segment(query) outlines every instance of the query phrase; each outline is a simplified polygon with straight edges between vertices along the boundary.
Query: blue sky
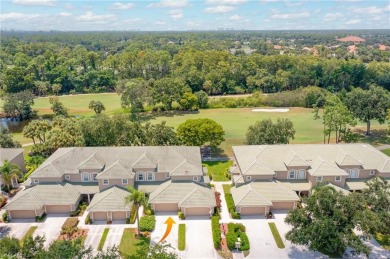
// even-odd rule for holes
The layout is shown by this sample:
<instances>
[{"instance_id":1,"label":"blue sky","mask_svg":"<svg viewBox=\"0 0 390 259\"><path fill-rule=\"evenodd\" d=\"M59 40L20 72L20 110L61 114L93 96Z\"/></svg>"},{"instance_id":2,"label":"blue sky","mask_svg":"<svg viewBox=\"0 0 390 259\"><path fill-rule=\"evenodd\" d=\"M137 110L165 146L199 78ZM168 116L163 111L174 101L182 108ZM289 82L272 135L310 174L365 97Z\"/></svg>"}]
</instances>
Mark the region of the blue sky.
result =
<instances>
[{"instance_id":1,"label":"blue sky","mask_svg":"<svg viewBox=\"0 0 390 259\"><path fill-rule=\"evenodd\" d=\"M90 30L96 31L103 30L213 30L219 28L226 28L258 30L335 29L390 29L390 0L377 1L363 0L310 0L282 0L203 0L193 1L189 0L131 1L112 1L39 0L0 0L0 29L81 31Z\"/></svg>"}]
</instances>

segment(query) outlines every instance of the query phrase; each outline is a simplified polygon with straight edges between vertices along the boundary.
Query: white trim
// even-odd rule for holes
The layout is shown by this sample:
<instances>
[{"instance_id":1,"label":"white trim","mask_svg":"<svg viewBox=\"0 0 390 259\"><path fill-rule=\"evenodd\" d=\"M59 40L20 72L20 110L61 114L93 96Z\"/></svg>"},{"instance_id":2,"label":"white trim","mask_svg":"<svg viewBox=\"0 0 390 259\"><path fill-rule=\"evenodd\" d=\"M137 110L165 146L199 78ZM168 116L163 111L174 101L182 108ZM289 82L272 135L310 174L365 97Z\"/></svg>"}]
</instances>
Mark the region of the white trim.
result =
<instances>
[{"instance_id":1,"label":"white trim","mask_svg":"<svg viewBox=\"0 0 390 259\"><path fill-rule=\"evenodd\" d=\"M89 182L90 180L90 174L88 173L82 173L82 180L81 178L82 182ZM85 181L85 177L86 175L88 179L86 180Z\"/></svg>"},{"instance_id":2,"label":"white trim","mask_svg":"<svg viewBox=\"0 0 390 259\"><path fill-rule=\"evenodd\" d=\"M103 179L102 184L105 185L109 185L109 179ZM106 180L106 184L105 182Z\"/></svg>"},{"instance_id":3,"label":"white trim","mask_svg":"<svg viewBox=\"0 0 390 259\"><path fill-rule=\"evenodd\" d=\"M122 185L127 185L128 183L128 179L122 179Z\"/></svg>"},{"instance_id":4,"label":"white trim","mask_svg":"<svg viewBox=\"0 0 390 259\"><path fill-rule=\"evenodd\" d=\"M297 171L299 172L298 173L296 177L298 178L296 179L306 179L306 171L307 170L301 169ZM300 173L303 172L303 177L300 177Z\"/></svg>"},{"instance_id":5,"label":"white trim","mask_svg":"<svg viewBox=\"0 0 390 259\"><path fill-rule=\"evenodd\" d=\"M359 178L359 170L357 169L351 169L350 172L350 178ZM354 177L352 177L352 172L355 171L356 172L356 176Z\"/></svg>"},{"instance_id":6,"label":"white trim","mask_svg":"<svg viewBox=\"0 0 390 259\"><path fill-rule=\"evenodd\" d=\"M147 172L147 179L145 180L150 181L154 181L154 173L152 172ZM149 179L150 174L152 177L152 179Z\"/></svg>"},{"instance_id":7,"label":"white trim","mask_svg":"<svg viewBox=\"0 0 390 259\"><path fill-rule=\"evenodd\" d=\"M316 178L316 182L322 182L323 180L323 176L317 176ZM320 180L319 181L319 179L320 179Z\"/></svg>"},{"instance_id":8,"label":"white trim","mask_svg":"<svg viewBox=\"0 0 390 259\"><path fill-rule=\"evenodd\" d=\"M144 172L141 172L137 173L137 181L145 181L145 177ZM140 180L140 176L142 175L142 180Z\"/></svg>"},{"instance_id":9,"label":"white trim","mask_svg":"<svg viewBox=\"0 0 390 259\"><path fill-rule=\"evenodd\" d=\"M65 180L70 180L70 175L65 175Z\"/></svg>"},{"instance_id":10,"label":"white trim","mask_svg":"<svg viewBox=\"0 0 390 259\"><path fill-rule=\"evenodd\" d=\"M335 181L341 181L341 176L335 176ZM338 178L340 179L337 179Z\"/></svg>"},{"instance_id":11,"label":"white trim","mask_svg":"<svg viewBox=\"0 0 390 259\"><path fill-rule=\"evenodd\" d=\"M370 174L369 172L370 175L375 175L375 170L370 170Z\"/></svg>"},{"instance_id":12,"label":"white trim","mask_svg":"<svg viewBox=\"0 0 390 259\"><path fill-rule=\"evenodd\" d=\"M296 171L294 170L288 170L288 173L287 178L290 179L296 179ZM291 173L294 173L294 176L292 177L291 178Z\"/></svg>"}]
</instances>

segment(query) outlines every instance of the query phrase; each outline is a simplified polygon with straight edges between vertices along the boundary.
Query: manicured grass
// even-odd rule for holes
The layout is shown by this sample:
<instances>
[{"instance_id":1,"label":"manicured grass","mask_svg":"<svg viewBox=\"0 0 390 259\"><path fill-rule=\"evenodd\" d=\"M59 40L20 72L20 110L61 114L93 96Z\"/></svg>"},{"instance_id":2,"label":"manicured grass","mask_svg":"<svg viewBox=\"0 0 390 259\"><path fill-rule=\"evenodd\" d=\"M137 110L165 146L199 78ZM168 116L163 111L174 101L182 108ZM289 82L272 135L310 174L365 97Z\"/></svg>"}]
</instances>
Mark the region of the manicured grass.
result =
<instances>
[{"instance_id":1,"label":"manicured grass","mask_svg":"<svg viewBox=\"0 0 390 259\"><path fill-rule=\"evenodd\" d=\"M109 114L122 113L123 109L122 111L120 100L120 96L115 93L102 93L98 94L89 94L69 95L59 96L60 101L64 104L64 106L70 109L68 114L72 115L89 116L94 115L94 111L90 110L88 106L91 100L98 100L102 102L107 109L103 113ZM34 100L34 104L33 108L37 110L39 115L48 114L52 114L51 107L48 97L42 97Z\"/></svg>"},{"instance_id":2,"label":"manicured grass","mask_svg":"<svg viewBox=\"0 0 390 259\"><path fill-rule=\"evenodd\" d=\"M390 148L388 149L381 150L381 152L382 152L387 155L390 156Z\"/></svg>"},{"instance_id":3,"label":"manicured grass","mask_svg":"<svg viewBox=\"0 0 390 259\"><path fill-rule=\"evenodd\" d=\"M97 249L99 250L97 251L101 251L102 250L106 239L109 231L109 228L105 228L101 238Z\"/></svg>"},{"instance_id":4,"label":"manicured grass","mask_svg":"<svg viewBox=\"0 0 390 259\"><path fill-rule=\"evenodd\" d=\"M285 246L282 240L275 224L276 223L268 223L274 238L276 243L277 247L281 249L285 248Z\"/></svg>"},{"instance_id":5,"label":"manicured grass","mask_svg":"<svg viewBox=\"0 0 390 259\"><path fill-rule=\"evenodd\" d=\"M119 247L119 250L123 258L124 257L133 256L135 255L137 250L140 249L146 249L146 251L149 247L150 239L145 237L135 238L136 229L126 228L125 227Z\"/></svg>"},{"instance_id":6,"label":"manicured grass","mask_svg":"<svg viewBox=\"0 0 390 259\"><path fill-rule=\"evenodd\" d=\"M385 249L390 251L390 235L385 235L378 233L375 236L375 238L381 246Z\"/></svg>"},{"instance_id":7,"label":"manicured grass","mask_svg":"<svg viewBox=\"0 0 390 259\"><path fill-rule=\"evenodd\" d=\"M230 180L226 177L226 172L228 172L229 168L232 166L233 162L234 161L228 160L230 161L215 161L203 162L203 165L207 167L208 169L209 174L211 174L212 178L212 180L217 181L226 181Z\"/></svg>"},{"instance_id":8,"label":"manicured grass","mask_svg":"<svg viewBox=\"0 0 390 259\"><path fill-rule=\"evenodd\" d=\"M184 251L186 246L186 225L184 224L179 224L178 229L178 248L180 251Z\"/></svg>"},{"instance_id":9,"label":"manicured grass","mask_svg":"<svg viewBox=\"0 0 390 259\"><path fill-rule=\"evenodd\" d=\"M31 226L20 241L20 244L23 245L24 241L25 240L29 237L33 235L33 234L37 228L39 226Z\"/></svg>"},{"instance_id":10,"label":"manicured grass","mask_svg":"<svg viewBox=\"0 0 390 259\"><path fill-rule=\"evenodd\" d=\"M230 184L224 184L222 185L225 195L228 194L230 194L230 190L231 186Z\"/></svg>"}]
</instances>

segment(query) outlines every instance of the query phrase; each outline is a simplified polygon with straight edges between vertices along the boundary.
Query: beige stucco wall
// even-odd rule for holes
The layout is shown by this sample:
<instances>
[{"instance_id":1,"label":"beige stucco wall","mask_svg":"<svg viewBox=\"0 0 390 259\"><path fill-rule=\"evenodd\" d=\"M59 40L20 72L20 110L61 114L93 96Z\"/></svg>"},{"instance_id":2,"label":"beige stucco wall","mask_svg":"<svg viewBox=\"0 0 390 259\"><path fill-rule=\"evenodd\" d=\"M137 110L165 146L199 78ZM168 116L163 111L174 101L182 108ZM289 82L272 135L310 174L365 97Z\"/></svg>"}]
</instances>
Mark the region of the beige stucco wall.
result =
<instances>
[{"instance_id":1,"label":"beige stucco wall","mask_svg":"<svg viewBox=\"0 0 390 259\"><path fill-rule=\"evenodd\" d=\"M171 180L187 180L191 181L193 180L193 176L173 176L172 175ZM200 180L201 176L200 174L198 177L198 181Z\"/></svg>"},{"instance_id":2,"label":"beige stucco wall","mask_svg":"<svg viewBox=\"0 0 390 259\"><path fill-rule=\"evenodd\" d=\"M187 216L210 216L210 210L212 215L213 209L214 208L206 207L196 207L194 208L181 208L181 211Z\"/></svg>"},{"instance_id":3,"label":"beige stucco wall","mask_svg":"<svg viewBox=\"0 0 390 259\"><path fill-rule=\"evenodd\" d=\"M344 187L346 178L346 176L341 176L341 181L335 181L335 176L324 176L322 182L325 183L331 183L338 186L343 187ZM313 185L311 186L316 186L317 184L317 180L316 182L317 177L315 176L308 175L308 181Z\"/></svg>"},{"instance_id":4,"label":"beige stucco wall","mask_svg":"<svg viewBox=\"0 0 390 259\"><path fill-rule=\"evenodd\" d=\"M112 220L126 220L126 212L118 211L114 211L116 212L112 212Z\"/></svg>"},{"instance_id":5,"label":"beige stucco wall","mask_svg":"<svg viewBox=\"0 0 390 259\"><path fill-rule=\"evenodd\" d=\"M69 213L69 212L74 210L74 205L46 205L46 213L49 214L58 214Z\"/></svg>"},{"instance_id":6,"label":"beige stucco wall","mask_svg":"<svg viewBox=\"0 0 390 259\"><path fill-rule=\"evenodd\" d=\"M178 205L177 203L162 203L158 204L152 204L153 207L156 212L177 212L179 210Z\"/></svg>"},{"instance_id":7,"label":"beige stucco wall","mask_svg":"<svg viewBox=\"0 0 390 259\"><path fill-rule=\"evenodd\" d=\"M169 176L168 178L166 177L167 173L168 172L157 172L159 173L155 173L154 178L155 176L155 181L165 181L169 179Z\"/></svg>"},{"instance_id":8,"label":"beige stucco wall","mask_svg":"<svg viewBox=\"0 0 390 259\"><path fill-rule=\"evenodd\" d=\"M43 177L41 178L33 177L31 178L33 185L34 183L34 179L38 179L39 181L39 183L49 183L58 182L62 182L62 178L60 177Z\"/></svg>"},{"instance_id":9,"label":"beige stucco wall","mask_svg":"<svg viewBox=\"0 0 390 259\"><path fill-rule=\"evenodd\" d=\"M68 181L73 182L81 182L81 174L69 174L70 178L70 180ZM64 181L65 179L65 174L64 176Z\"/></svg>"},{"instance_id":10,"label":"beige stucco wall","mask_svg":"<svg viewBox=\"0 0 390 259\"><path fill-rule=\"evenodd\" d=\"M237 210L242 215L265 215L266 211L266 207L238 207Z\"/></svg>"},{"instance_id":11,"label":"beige stucco wall","mask_svg":"<svg viewBox=\"0 0 390 259\"><path fill-rule=\"evenodd\" d=\"M94 222L95 221L107 221L107 212L93 212L92 211L91 216Z\"/></svg>"},{"instance_id":12,"label":"beige stucco wall","mask_svg":"<svg viewBox=\"0 0 390 259\"><path fill-rule=\"evenodd\" d=\"M262 180L273 179L273 176L272 175L245 175L244 177L244 181L246 182L250 182L254 180ZM247 180L247 177L250 176L251 178L251 180Z\"/></svg>"},{"instance_id":13,"label":"beige stucco wall","mask_svg":"<svg viewBox=\"0 0 390 259\"><path fill-rule=\"evenodd\" d=\"M290 210L294 209L294 204L295 202L291 201L293 202L273 202L273 207L272 205L271 210Z\"/></svg>"},{"instance_id":14,"label":"beige stucco wall","mask_svg":"<svg viewBox=\"0 0 390 259\"><path fill-rule=\"evenodd\" d=\"M370 171L376 171L374 170L360 170L359 173L359 178L368 178L372 177L376 175L376 172L374 175L370 175Z\"/></svg>"},{"instance_id":15,"label":"beige stucco wall","mask_svg":"<svg viewBox=\"0 0 390 259\"><path fill-rule=\"evenodd\" d=\"M276 171L276 174L275 179L282 180L286 180L288 175L288 172L286 171Z\"/></svg>"},{"instance_id":16,"label":"beige stucco wall","mask_svg":"<svg viewBox=\"0 0 390 259\"><path fill-rule=\"evenodd\" d=\"M99 190L101 191L109 188L115 185L123 187L126 187L130 185L133 186L134 182L133 183L133 179L126 179L128 180L128 184L123 185L122 183L122 179L109 179L109 184L107 185L103 185L103 180L101 179L98 180Z\"/></svg>"}]
</instances>

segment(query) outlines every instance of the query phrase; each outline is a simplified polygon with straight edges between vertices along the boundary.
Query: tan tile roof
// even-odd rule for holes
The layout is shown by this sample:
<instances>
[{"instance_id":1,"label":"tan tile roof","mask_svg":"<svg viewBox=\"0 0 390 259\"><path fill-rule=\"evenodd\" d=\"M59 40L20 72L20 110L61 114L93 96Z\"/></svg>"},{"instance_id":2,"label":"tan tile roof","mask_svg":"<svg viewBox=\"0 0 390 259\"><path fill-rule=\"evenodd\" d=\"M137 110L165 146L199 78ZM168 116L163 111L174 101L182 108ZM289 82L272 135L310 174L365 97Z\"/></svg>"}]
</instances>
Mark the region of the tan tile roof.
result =
<instances>
[{"instance_id":1,"label":"tan tile roof","mask_svg":"<svg viewBox=\"0 0 390 259\"><path fill-rule=\"evenodd\" d=\"M241 146L233 146L233 149L237 164L241 172L245 172L256 163L263 165L269 168L273 171L287 171L286 161L288 161L296 154L297 160L293 162L299 162L298 157L309 164L312 170L321 165L322 161L326 162L322 165L320 169L327 167L334 172L327 174L343 175L337 165L339 163L344 165L353 163L354 160L360 168L371 170L377 170L380 172L390 172L390 158L370 145L366 144L330 144L326 145L320 144L291 144L287 145L263 145ZM324 170L319 170L324 172Z\"/></svg>"},{"instance_id":2,"label":"tan tile roof","mask_svg":"<svg viewBox=\"0 0 390 259\"><path fill-rule=\"evenodd\" d=\"M345 42L365 42L365 39L355 36L351 36L353 35L342 38L337 39L338 41Z\"/></svg>"},{"instance_id":3,"label":"tan tile roof","mask_svg":"<svg viewBox=\"0 0 390 259\"><path fill-rule=\"evenodd\" d=\"M187 181L173 181L169 180L158 187L149 195L149 202L154 204L159 203L177 203L181 206L186 207L215 207L215 199L213 191L208 187L198 183Z\"/></svg>"},{"instance_id":4,"label":"tan tile roof","mask_svg":"<svg viewBox=\"0 0 390 259\"><path fill-rule=\"evenodd\" d=\"M0 164L4 164L3 163L5 160L9 161L16 157L16 156L24 152L23 148L0 148Z\"/></svg>"},{"instance_id":5,"label":"tan tile roof","mask_svg":"<svg viewBox=\"0 0 390 259\"><path fill-rule=\"evenodd\" d=\"M118 161L116 161L116 162L109 166L105 168L103 172L99 173L96 177L96 179L125 179L134 178L135 173L133 172L132 172L131 168L124 166L122 162Z\"/></svg>"},{"instance_id":6,"label":"tan tile roof","mask_svg":"<svg viewBox=\"0 0 390 259\"><path fill-rule=\"evenodd\" d=\"M306 180L277 180L277 184L278 183L282 184L288 188L293 191L308 191L312 188L311 183L310 183Z\"/></svg>"},{"instance_id":7,"label":"tan tile roof","mask_svg":"<svg viewBox=\"0 0 390 259\"><path fill-rule=\"evenodd\" d=\"M125 198L131 193L127 190L115 186L112 187L94 195L93 199L87 209L87 210L92 212L107 211L129 211L132 205L133 204L125 204Z\"/></svg>"},{"instance_id":8,"label":"tan tile roof","mask_svg":"<svg viewBox=\"0 0 390 259\"><path fill-rule=\"evenodd\" d=\"M338 167L333 163L326 161L320 157L313 161L311 167L312 168L308 170L309 174L313 176L348 176L348 173Z\"/></svg>"},{"instance_id":9,"label":"tan tile roof","mask_svg":"<svg viewBox=\"0 0 390 259\"><path fill-rule=\"evenodd\" d=\"M123 165L131 170L135 169L133 166L140 168L144 166L157 166L159 172L168 172L177 175L182 175L203 176L199 147L173 146L149 146L151 147L144 146L140 147L88 147L66 148L60 148L41 165L31 176L32 178L37 177L57 177L64 174L78 173L80 169L99 169L103 164L106 169L119 161ZM56 169L45 170L48 165Z\"/></svg>"}]
</instances>

